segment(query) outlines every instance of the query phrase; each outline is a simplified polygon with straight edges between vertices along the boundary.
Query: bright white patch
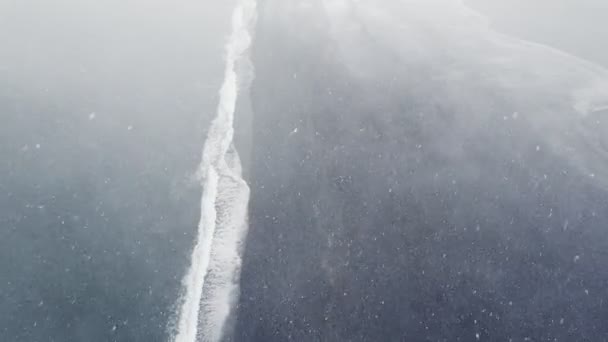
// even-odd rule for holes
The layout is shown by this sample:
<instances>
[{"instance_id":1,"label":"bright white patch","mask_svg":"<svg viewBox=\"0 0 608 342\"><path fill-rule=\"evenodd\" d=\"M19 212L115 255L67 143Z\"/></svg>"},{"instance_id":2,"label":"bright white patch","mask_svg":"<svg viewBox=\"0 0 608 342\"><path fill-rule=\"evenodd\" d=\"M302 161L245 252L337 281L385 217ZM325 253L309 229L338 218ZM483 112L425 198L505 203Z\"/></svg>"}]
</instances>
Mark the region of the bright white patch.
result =
<instances>
[{"instance_id":1,"label":"bright white patch","mask_svg":"<svg viewBox=\"0 0 608 342\"><path fill-rule=\"evenodd\" d=\"M246 87L251 78L252 71L247 56L251 41L250 27L254 25L256 18L256 2L252 0L242 0L233 12L232 23L232 33L226 47L227 56L224 81L220 90L220 99L216 116L211 125L202 153L202 160L197 173L203 187L203 193L201 201L201 212L197 240L191 256L191 265L183 280L184 291L174 342L218 341L222 338L224 327L238 293L238 280L241 262L240 249L247 231L247 208L249 196L249 188L241 176L241 167L239 157L232 143L234 131L233 124L239 86Z\"/></svg>"}]
</instances>

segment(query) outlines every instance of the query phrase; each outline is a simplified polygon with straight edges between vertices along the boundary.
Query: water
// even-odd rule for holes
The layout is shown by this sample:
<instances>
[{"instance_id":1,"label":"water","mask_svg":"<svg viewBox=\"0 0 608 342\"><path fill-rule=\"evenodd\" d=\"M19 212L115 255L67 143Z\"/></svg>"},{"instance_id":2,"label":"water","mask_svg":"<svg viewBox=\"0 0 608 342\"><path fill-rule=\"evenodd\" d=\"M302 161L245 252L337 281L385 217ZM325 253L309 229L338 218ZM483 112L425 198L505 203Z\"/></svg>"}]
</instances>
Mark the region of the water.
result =
<instances>
[{"instance_id":1,"label":"water","mask_svg":"<svg viewBox=\"0 0 608 342\"><path fill-rule=\"evenodd\" d=\"M230 314L232 305L238 294L238 279L241 263L240 248L247 231L247 207L249 196L249 188L241 176L242 172L240 160L232 142L234 133L233 123L239 88L247 88L248 78L239 77L241 73L248 75L250 71L240 71L242 64L247 66L247 53L252 41L250 30L256 19L256 1L244 0L237 5L232 18L232 32L226 47L226 58L225 79L220 91L220 100L216 117L212 123L203 149L202 158L198 173L203 189L198 239L192 253L190 267L183 281L184 290L174 342L209 341L219 341L222 336L225 323Z\"/></svg>"}]
</instances>

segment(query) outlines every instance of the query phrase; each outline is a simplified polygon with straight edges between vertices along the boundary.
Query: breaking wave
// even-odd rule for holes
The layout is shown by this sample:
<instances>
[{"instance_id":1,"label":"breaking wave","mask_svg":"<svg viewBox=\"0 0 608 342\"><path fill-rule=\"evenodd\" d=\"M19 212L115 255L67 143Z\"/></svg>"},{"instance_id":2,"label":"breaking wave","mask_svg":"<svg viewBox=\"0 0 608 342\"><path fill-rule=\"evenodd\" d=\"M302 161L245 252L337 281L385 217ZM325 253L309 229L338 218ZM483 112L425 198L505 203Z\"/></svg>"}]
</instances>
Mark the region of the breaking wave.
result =
<instances>
[{"instance_id":1,"label":"breaking wave","mask_svg":"<svg viewBox=\"0 0 608 342\"><path fill-rule=\"evenodd\" d=\"M242 245L247 233L247 209L249 197L249 187L243 179L240 160L233 143L234 128L233 123L239 89L247 88L252 70L242 70L252 67L247 58L252 39L252 29L256 19L256 2L252 0L241 0L234 11L232 18L232 32L226 47L225 77L219 93L220 97L216 118L212 122L202 153L202 160L197 173L203 188L201 203L201 215L198 227L198 237L191 256L191 265L182 281L184 293L181 300L175 334L173 338L173 342L218 341L222 338L226 323L238 294L238 283L240 274Z\"/></svg>"}]
</instances>

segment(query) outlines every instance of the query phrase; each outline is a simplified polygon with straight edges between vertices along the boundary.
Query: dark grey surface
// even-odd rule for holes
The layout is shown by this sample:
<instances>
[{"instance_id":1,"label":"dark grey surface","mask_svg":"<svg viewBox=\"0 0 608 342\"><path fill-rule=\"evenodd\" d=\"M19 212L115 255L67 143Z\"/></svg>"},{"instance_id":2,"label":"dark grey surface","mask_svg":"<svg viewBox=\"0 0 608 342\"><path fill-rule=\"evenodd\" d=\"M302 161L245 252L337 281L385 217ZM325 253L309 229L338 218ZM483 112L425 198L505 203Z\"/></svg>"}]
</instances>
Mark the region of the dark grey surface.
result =
<instances>
[{"instance_id":1,"label":"dark grey surface","mask_svg":"<svg viewBox=\"0 0 608 342\"><path fill-rule=\"evenodd\" d=\"M594 126L587 131L565 128L552 132L554 122L567 119L575 111L563 102L558 81L541 85L541 91L522 81L522 89L511 90L492 75L494 51L477 36L453 42L440 21L431 21L426 31L415 26L428 24L429 17L404 12L395 2L392 14L396 22L415 27L409 31L385 22L388 31L376 30L352 13L347 14L339 42L331 34L332 24L321 6L297 7L296 2L268 1L258 26L254 58L257 76L252 87L253 114L250 233L244 257L236 341L602 341L608 339L608 330L603 322L608 316L606 284L608 195L601 181L587 175L553 144L573 144L581 157L598 158L597 164L606 164L604 155L577 145L588 134L604 134L606 126ZM521 72L535 81L529 70L542 70L545 64L519 65L516 57L503 72L505 79ZM461 73L462 80L443 77L450 72ZM504 50L516 56L528 51ZM547 125L538 131L537 118ZM562 70L554 69L548 73L558 75ZM552 69L552 59L543 61Z\"/></svg>"},{"instance_id":2,"label":"dark grey surface","mask_svg":"<svg viewBox=\"0 0 608 342\"><path fill-rule=\"evenodd\" d=\"M242 108L237 112L237 143L252 190L249 239L245 251L234 341L475 341L551 341L607 341L607 205L603 116L597 113L580 122L569 117L559 92L531 90L511 91L488 85L474 67L485 55L451 49L470 40L443 40L445 36L415 29L426 18L398 17L397 22L415 25L408 38L420 33L421 50L412 48L398 30L342 32L336 34L319 1L260 1L260 21L253 53L256 77L250 93L254 113ZM198 163L206 126L214 113L222 72L222 45L227 35L232 2L66 1L0 1L0 341L165 341L174 315L180 280L187 266L199 215L200 190L191 177ZM556 47L606 65L603 47L605 5L571 0L561 2L566 9L556 15L554 2L475 4L492 15L494 26L508 33ZM455 61L464 67L464 83L452 83L433 77L446 71L436 66ZM562 143L576 152L559 153ZM542 121L554 112L557 120ZM527 113L541 112L536 121ZM398 2L378 1L384 7ZM540 95L523 102L525 95Z\"/></svg>"}]
</instances>

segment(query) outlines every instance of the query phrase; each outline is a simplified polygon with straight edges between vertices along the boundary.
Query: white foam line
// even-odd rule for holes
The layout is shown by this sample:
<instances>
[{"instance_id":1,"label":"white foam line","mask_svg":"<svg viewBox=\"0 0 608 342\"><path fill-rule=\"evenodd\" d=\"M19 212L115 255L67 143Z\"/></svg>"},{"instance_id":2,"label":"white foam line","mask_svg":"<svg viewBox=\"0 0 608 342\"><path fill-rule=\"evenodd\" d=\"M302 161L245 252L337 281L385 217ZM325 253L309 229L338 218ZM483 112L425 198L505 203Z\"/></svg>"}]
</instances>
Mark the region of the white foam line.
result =
<instances>
[{"instance_id":1,"label":"white foam line","mask_svg":"<svg viewBox=\"0 0 608 342\"><path fill-rule=\"evenodd\" d=\"M197 173L204 189L201 200L201 212L197 240L191 256L191 264L182 282L184 288L174 342L219 341L238 291L238 280L240 269L240 247L245 237L247 229L247 205L249 197L249 188L241 176L240 161L232 143L234 133L233 124L239 86L245 86L236 71L241 61L245 59L252 40L250 30L256 20L256 2L252 0L241 0L232 14L232 32L226 47L225 77L220 92L220 99L216 117L211 124L202 154L202 160ZM242 64L249 65L246 60Z\"/></svg>"}]
</instances>

